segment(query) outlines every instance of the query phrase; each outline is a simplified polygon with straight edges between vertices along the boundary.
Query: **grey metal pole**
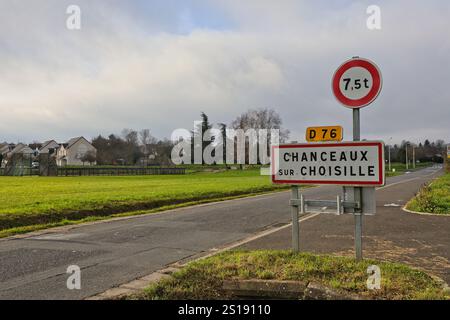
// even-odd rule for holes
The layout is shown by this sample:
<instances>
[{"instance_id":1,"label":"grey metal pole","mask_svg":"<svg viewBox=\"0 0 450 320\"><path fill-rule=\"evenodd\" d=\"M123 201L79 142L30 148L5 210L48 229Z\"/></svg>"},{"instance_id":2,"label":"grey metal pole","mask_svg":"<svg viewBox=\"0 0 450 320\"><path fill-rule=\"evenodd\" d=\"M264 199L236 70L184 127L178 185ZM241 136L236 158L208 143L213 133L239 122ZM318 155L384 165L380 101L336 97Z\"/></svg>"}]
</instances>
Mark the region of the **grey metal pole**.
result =
<instances>
[{"instance_id":1,"label":"grey metal pole","mask_svg":"<svg viewBox=\"0 0 450 320\"><path fill-rule=\"evenodd\" d=\"M354 198L355 202L359 202L361 208L355 209L354 213L355 221L355 250L356 260L360 262L363 258L362 249L362 225L363 221L362 204L362 187L354 187ZM353 110L353 141L361 141L360 128L360 110L361 109L357 108Z\"/></svg>"},{"instance_id":2,"label":"grey metal pole","mask_svg":"<svg viewBox=\"0 0 450 320\"><path fill-rule=\"evenodd\" d=\"M356 141L360 141L361 138L360 133L360 110L359 108L355 108L354 110L353 108L353 140Z\"/></svg>"},{"instance_id":3,"label":"grey metal pole","mask_svg":"<svg viewBox=\"0 0 450 320\"><path fill-rule=\"evenodd\" d=\"M299 252L299 245L300 241L299 236L299 207L297 206L291 206L292 216L292 248L294 252ZM290 197L294 200L299 199L299 187L297 186L293 186L291 191L292 197Z\"/></svg>"},{"instance_id":4,"label":"grey metal pole","mask_svg":"<svg viewBox=\"0 0 450 320\"><path fill-rule=\"evenodd\" d=\"M415 146L414 145L412 146L413 150L413 168L415 169L416 168L415 153Z\"/></svg>"},{"instance_id":5,"label":"grey metal pole","mask_svg":"<svg viewBox=\"0 0 450 320\"><path fill-rule=\"evenodd\" d=\"M389 157L389 172L390 172L392 171L391 166L391 145L389 145L388 149L389 153L388 151Z\"/></svg>"},{"instance_id":6,"label":"grey metal pole","mask_svg":"<svg viewBox=\"0 0 450 320\"><path fill-rule=\"evenodd\" d=\"M389 160L389 172L392 172L391 157L391 145L392 137L390 137L389 140L388 148Z\"/></svg>"},{"instance_id":7,"label":"grey metal pole","mask_svg":"<svg viewBox=\"0 0 450 320\"><path fill-rule=\"evenodd\" d=\"M405 146L406 160L406 170L409 170L409 166L408 153L408 145L406 142Z\"/></svg>"}]
</instances>

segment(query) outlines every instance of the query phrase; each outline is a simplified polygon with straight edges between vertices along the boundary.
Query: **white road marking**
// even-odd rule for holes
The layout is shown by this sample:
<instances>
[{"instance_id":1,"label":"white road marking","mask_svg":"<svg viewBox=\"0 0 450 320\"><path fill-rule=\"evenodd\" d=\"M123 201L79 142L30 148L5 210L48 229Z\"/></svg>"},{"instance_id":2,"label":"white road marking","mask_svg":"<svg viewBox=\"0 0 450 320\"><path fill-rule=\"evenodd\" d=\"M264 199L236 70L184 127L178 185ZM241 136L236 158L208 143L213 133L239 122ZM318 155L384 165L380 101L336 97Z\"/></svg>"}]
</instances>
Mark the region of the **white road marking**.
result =
<instances>
[{"instance_id":1,"label":"white road marking","mask_svg":"<svg viewBox=\"0 0 450 320\"><path fill-rule=\"evenodd\" d=\"M384 207L400 207L400 205L398 204L393 203L389 204L385 204Z\"/></svg>"},{"instance_id":2,"label":"white road marking","mask_svg":"<svg viewBox=\"0 0 450 320\"><path fill-rule=\"evenodd\" d=\"M61 234L52 234L44 235L40 236L30 237L27 239L36 240L41 240L60 241L69 240L85 236L87 235L84 233L79 233L71 234L63 233Z\"/></svg>"}]
</instances>

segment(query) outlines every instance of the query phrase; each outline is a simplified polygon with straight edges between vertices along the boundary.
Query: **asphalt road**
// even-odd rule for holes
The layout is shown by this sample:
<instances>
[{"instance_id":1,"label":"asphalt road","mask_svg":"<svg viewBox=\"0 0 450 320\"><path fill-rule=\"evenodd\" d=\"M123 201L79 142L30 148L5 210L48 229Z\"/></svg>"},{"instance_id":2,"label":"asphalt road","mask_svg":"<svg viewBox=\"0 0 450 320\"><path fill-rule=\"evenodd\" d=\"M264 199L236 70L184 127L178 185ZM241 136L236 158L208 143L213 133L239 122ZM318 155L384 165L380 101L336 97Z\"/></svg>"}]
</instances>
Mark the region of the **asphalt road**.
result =
<instances>
[{"instance_id":1,"label":"asphalt road","mask_svg":"<svg viewBox=\"0 0 450 320\"><path fill-rule=\"evenodd\" d=\"M0 240L0 299L80 299L92 296L111 288L144 276L175 262L202 254L255 235L265 230L282 226L290 223L289 192L281 193L174 210L158 214L92 224L61 228L23 237ZM402 205L411 198L422 184L441 173L435 168L388 179L388 186L377 191L377 203L379 214L365 219L365 248L375 248L370 255L403 260L410 263L414 256L421 259L428 268L448 280L450 235L450 219L446 217L426 217L402 212L399 207L383 206L389 204ZM302 250L352 254L353 220L352 216L319 215L301 223ZM243 247L254 248L288 248L290 244L290 231L288 227L248 243ZM81 276L82 290L68 290L66 286L68 275L66 271L69 265L78 265L82 271ZM305 190L306 195L317 199L334 198L340 189L331 185Z\"/></svg>"}]
</instances>

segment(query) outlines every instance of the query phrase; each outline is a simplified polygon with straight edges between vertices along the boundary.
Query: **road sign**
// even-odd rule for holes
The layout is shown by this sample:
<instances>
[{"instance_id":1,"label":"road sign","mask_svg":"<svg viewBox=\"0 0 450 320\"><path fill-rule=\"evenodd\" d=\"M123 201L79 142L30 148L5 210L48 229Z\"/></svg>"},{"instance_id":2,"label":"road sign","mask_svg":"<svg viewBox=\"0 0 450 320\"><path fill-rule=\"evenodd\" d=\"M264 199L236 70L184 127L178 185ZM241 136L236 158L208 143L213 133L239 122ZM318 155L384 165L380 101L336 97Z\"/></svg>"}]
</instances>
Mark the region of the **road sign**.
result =
<instances>
[{"instance_id":1,"label":"road sign","mask_svg":"<svg viewBox=\"0 0 450 320\"><path fill-rule=\"evenodd\" d=\"M326 126L322 127L311 127L307 128L306 135L306 140L309 142L313 142L336 141L342 141L343 139L343 128L340 126Z\"/></svg>"},{"instance_id":2,"label":"road sign","mask_svg":"<svg viewBox=\"0 0 450 320\"><path fill-rule=\"evenodd\" d=\"M447 148L447 156L449 160L450 158L450 145L448 145Z\"/></svg>"},{"instance_id":3,"label":"road sign","mask_svg":"<svg viewBox=\"0 0 450 320\"><path fill-rule=\"evenodd\" d=\"M358 58L353 58L340 66L335 73L333 77L332 86L334 95L340 103L349 108L361 108L367 106L375 100L381 91L382 85L382 77L379 68L372 62L366 59Z\"/></svg>"},{"instance_id":4,"label":"road sign","mask_svg":"<svg viewBox=\"0 0 450 320\"><path fill-rule=\"evenodd\" d=\"M304 185L313 184L318 185L325 184L351 186L380 186L385 185L384 143L376 141L365 141L363 142L327 143L321 144L293 144L273 146L272 155L272 182L279 184Z\"/></svg>"}]
</instances>

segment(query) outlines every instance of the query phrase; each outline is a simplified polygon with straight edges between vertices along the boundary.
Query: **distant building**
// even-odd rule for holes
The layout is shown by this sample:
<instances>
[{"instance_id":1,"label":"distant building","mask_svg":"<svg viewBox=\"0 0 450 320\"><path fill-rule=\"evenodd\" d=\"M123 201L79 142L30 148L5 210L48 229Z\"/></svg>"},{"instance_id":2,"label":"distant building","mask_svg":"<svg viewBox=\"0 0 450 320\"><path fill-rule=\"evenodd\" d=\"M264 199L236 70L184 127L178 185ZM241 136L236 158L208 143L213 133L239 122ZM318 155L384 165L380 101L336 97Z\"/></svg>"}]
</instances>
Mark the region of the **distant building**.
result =
<instances>
[{"instance_id":1,"label":"distant building","mask_svg":"<svg viewBox=\"0 0 450 320\"><path fill-rule=\"evenodd\" d=\"M57 150L56 161L58 166L65 166L88 165L96 165L96 160L97 149L87 140L83 137L79 137L71 139L66 143L60 144Z\"/></svg>"},{"instance_id":2,"label":"distant building","mask_svg":"<svg viewBox=\"0 0 450 320\"><path fill-rule=\"evenodd\" d=\"M12 150L11 145L5 142L6 143L0 143L0 167L2 168L6 165L7 161L7 154Z\"/></svg>"},{"instance_id":3,"label":"distant building","mask_svg":"<svg viewBox=\"0 0 450 320\"><path fill-rule=\"evenodd\" d=\"M11 149L9 144L5 142L6 143L0 143L0 155L6 156L6 154L12 150L13 149Z\"/></svg>"},{"instance_id":4,"label":"distant building","mask_svg":"<svg viewBox=\"0 0 450 320\"><path fill-rule=\"evenodd\" d=\"M55 159L58 166L96 165L96 160L97 150L90 142L83 137L71 138L67 143L58 143L54 140L50 140L38 145L35 144L28 146L22 143L16 144L0 143L0 163L1 167L5 167L9 160L20 155L25 156L23 158L35 160L39 159L38 155L44 155L46 154Z\"/></svg>"},{"instance_id":5,"label":"distant building","mask_svg":"<svg viewBox=\"0 0 450 320\"><path fill-rule=\"evenodd\" d=\"M35 151L28 146L22 143L18 143L11 151L10 150L7 154L8 157L13 155L16 154L29 155L33 155Z\"/></svg>"},{"instance_id":6,"label":"distant building","mask_svg":"<svg viewBox=\"0 0 450 320\"><path fill-rule=\"evenodd\" d=\"M42 154L46 154L50 153L51 150L55 151L61 146L54 140L50 140L45 142L44 142L39 150L39 153Z\"/></svg>"},{"instance_id":7,"label":"distant building","mask_svg":"<svg viewBox=\"0 0 450 320\"><path fill-rule=\"evenodd\" d=\"M11 163L15 163L15 159L19 159L22 166L27 165L25 164L30 164L34 157L34 150L28 146L22 143L17 144L17 145L5 143L0 143L0 167L5 168Z\"/></svg>"}]
</instances>

